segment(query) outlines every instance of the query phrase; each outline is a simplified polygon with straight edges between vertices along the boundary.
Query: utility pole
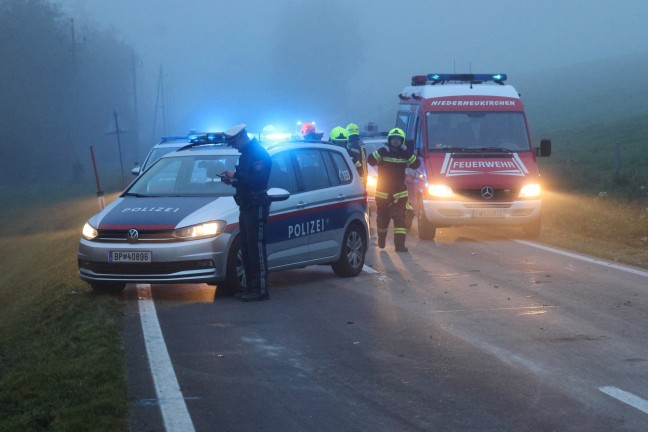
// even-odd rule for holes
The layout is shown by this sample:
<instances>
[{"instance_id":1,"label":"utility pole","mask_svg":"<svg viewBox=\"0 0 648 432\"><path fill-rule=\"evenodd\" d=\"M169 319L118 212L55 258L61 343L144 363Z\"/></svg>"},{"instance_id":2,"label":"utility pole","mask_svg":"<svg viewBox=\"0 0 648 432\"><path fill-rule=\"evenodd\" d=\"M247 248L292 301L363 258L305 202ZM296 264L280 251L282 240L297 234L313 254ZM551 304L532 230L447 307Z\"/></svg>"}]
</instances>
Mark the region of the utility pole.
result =
<instances>
[{"instance_id":1,"label":"utility pole","mask_svg":"<svg viewBox=\"0 0 648 432\"><path fill-rule=\"evenodd\" d=\"M113 111L114 129L110 128L105 134L114 134L116 135L119 152L120 165L121 169L121 188L125 187L125 182L124 173L122 152L120 138L120 133L126 132L126 130L121 130L119 126L118 115L117 110Z\"/></svg>"},{"instance_id":2,"label":"utility pole","mask_svg":"<svg viewBox=\"0 0 648 432\"><path fill-rule=\"evenodd\" d=\"M138 109L137 86L137 76L136 71L137 63L137 59L134 48L132 50L132 70L133 92L133 99L134 119L135 123L134 128L136 132L136 137L135 135L136 143L136 160L138 160L139 151L139 124Z\"/></svg>"}]
</instances>

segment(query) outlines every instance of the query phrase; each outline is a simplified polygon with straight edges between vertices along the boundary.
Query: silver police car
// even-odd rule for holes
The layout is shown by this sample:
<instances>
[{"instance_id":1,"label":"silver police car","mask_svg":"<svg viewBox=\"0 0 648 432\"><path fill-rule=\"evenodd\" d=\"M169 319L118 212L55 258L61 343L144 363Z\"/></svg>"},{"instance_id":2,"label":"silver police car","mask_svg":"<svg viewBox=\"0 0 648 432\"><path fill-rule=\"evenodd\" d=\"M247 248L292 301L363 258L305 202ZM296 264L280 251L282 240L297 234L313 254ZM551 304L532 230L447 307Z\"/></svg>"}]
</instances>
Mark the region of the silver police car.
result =
<instances>
[{"instance_id":1,"label":"silver police car","mask_svg":"<svg viewBox=\"0 0 648 432\"><path fill-rule=\"evenodd\" d=\"M238 208L233 198L236 189L220 181L219 174L227 170L234 171L240 153L222 144L193 143L160 159L132 183L119 197L103 210L90 218L83 228L78 251L78 263L81 279L88 282L96 292L119 293L127 283L205 283L218 285L218 292L227 295L246 285L239 243ZM267 246L269 270L274 271L330 263L335 274L341 277L353 277L360 273L364 264L368 241L367 195L346 150L333 145L291 141L264 144L273 160L268 193L272 201L267 229Z\"/></svg>"}]
</instances>

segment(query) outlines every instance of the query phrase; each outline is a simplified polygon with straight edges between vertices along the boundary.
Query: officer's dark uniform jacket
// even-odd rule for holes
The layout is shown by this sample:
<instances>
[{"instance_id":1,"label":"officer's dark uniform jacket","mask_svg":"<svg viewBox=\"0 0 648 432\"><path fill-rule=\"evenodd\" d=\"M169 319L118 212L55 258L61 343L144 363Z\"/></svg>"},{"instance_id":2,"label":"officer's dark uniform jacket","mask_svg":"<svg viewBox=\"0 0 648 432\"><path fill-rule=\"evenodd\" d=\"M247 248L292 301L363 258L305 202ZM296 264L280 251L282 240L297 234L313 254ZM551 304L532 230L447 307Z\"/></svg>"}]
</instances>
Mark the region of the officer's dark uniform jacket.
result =
<instances>
[{"instance_id":1,"label":"officer's dark uniform jacket","mask_svg":"<svg viewBox=\"0 0 648 432\"><path fill-rule=\"evenodd\" d=\"M405 168L417 169L420 165L420 161L409 148L404 149L400 146L395 148L388 145L382 147L370 154L368 158L368 163L373 166L378 166L378 178L376 190L376 201L377 206L381 200L388 204L407 201L407 187L405 181Z\"/></svg>"},{"instance_id":2,"label":"officer's dark uniform jacket","mask_svg":"<svg viewBox=\"0 0 648 432\"><path fill-rule=\"evenodd\" d=\"M255 206L269 206L270 202L267 195L267 187L271 169L271 158L265 149L260 145L256 139L251 139L241 150L241 155L238 162L234 176L236 180L233 184L236 189L235 200L241 209L248 209Z\"/></svg>"}]
</instances>

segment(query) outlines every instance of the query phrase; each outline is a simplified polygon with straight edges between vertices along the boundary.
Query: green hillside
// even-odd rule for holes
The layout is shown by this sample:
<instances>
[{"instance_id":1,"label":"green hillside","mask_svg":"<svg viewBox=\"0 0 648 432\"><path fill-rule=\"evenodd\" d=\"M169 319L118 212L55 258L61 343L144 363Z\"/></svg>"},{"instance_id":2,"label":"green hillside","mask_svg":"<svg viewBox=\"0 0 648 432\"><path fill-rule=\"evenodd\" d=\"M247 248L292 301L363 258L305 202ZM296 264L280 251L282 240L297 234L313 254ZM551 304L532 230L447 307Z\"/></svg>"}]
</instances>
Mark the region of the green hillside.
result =
<instances>
[{"instance_id":1,"label":"green hillside","mask_svg":"<svg viewBox=\"0 0 648 432\"><path fill-rule=\"evenodd\" d=\"M564 190L579 191L591 195L614 197L621 200L636 200L648 202L648 116L637 117L559 130L549 133L536 134L536 142L541 137L552 138L553 152L551 158L539 158L542 174L554 190Z\"/></svg>"},{"instance_id":2,"label":"green hillside","mask_svg":"<svg viewBox=\"0 0 648 432\"><path fill-rule=\"evenodd\" d=\"M641 55L619 57L533 73L510 80L522 95L534 139L538 146L541 138L551 138L554 152L550 158L540 158L541 170L548 188L559 191L574 191L593 196L608 197L626 201L648 202L648 105L645 101L648 97L648 52Z\"/></svg>"}]
</instances>

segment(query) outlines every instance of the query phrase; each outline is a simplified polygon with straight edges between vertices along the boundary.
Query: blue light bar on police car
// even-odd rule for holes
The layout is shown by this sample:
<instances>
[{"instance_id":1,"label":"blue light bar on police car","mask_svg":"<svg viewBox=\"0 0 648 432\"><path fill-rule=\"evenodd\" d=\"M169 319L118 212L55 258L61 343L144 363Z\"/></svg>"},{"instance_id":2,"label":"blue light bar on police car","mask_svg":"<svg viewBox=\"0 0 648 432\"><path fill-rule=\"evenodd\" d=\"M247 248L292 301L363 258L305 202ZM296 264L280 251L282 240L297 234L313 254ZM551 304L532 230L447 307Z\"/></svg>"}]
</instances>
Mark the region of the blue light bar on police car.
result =
<instances>
[{"instance_id":1,"label":"blue light bar on police car","mask_svg":"<svg viewBox=\"0 0 648 432\"><path fill-rule=\"evenodd\" d=\"M501 84L508 79L506 74L428 74L427 79L433 83L448 82L448 81L461 82L469 82L474 83L492 81Z\"/></svg>"}]
</instances>

